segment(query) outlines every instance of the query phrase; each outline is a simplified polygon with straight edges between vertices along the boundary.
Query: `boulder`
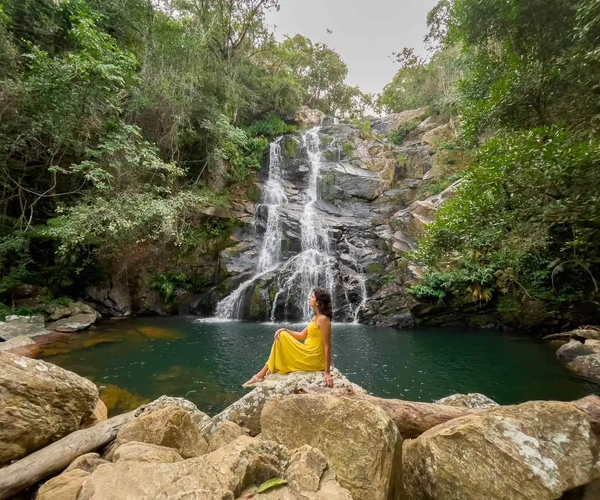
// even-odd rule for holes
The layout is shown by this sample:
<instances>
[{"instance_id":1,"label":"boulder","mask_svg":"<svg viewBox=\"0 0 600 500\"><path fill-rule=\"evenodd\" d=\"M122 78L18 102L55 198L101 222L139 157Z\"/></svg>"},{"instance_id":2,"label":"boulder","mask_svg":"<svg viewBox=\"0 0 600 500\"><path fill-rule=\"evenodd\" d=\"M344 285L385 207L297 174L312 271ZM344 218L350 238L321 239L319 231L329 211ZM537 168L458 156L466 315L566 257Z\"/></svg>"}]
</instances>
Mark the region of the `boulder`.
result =
<instances>
[{"instance_id":1,"label":"boulder","mask_svg":"<svg viewBox=\"0 0 600 500\"><path fill-rule=\"evenodd\" d=\"M583 343L572 338L568 343L559 348L556 354L559 359L571 361L578 357L593 354L600 354L600 340L588 339Z\"/></svg>"},{"instance_id":2,"label":"boulder","mask_svg":"<svg viewBox=\"0 0 600 500\"><path fill-rule=\"evenodd\" d=\"M348 163L342 162L324 166L321 171L323 176L321 184L322 198L327 201L358 199L369 201L373 201L389 188L389 182L385 181L378 172L374 172L354 166Z\"/></svg>"},{"instance_id":3,"label":"boulder","mask_svg":"<svg viewBox=\"0 0 600 500\"><path fill-rule=\"evenodd\" d=\"M164 464L123 461L99 467L86 481L77 500L144 500L152 498L178 499L225 499L232 500L238 498L242 491L252 485L259 485L269 479L281 476L291 453L282 446L244 436L234 442L207 455L178 462Z\"/></svg>"},{"instance_id":4,"label":"boulder","mask_svg":"<svg viewBox=\"0 0 600 500\"><path fill-rule=\"evenodd\" d=\"M588 354L590 355L578 356L572 362L567 363L566 367L575 374L597 383L600 383L600 354Z\"/></svg>"},{"instance_id":5,"label":"boulder","mask_svg":"<svg viewBox=\"0 0 600 500\"><path fill-rule=\"evenodd\" d=\"M564 340L568 341L574 339L584 342L588 339L600 340L600 327L586 326L570 331L561 333L553 334L543 337L543 340L549 340L547 341L558 340Z\"/></svg>"},{"instance_id":6,"label":"boulder","mask_svg":"<svg viewBox=\"0 0 600 500\"><path fill-rule=\"evenodd\" d=\"M90 427L100 422L108 419L108 412L106 404L100 399L99 399L93 412L83 421L82 426L86 428Z\"/></svg>"},{"instance_id":7,"label":"boulder","mask_svg":"<svg viewBox=\"0 0 600 500\"><path fill-rule=\"evenodd\" d=\"M222 421L231 421L236 423L240 426L249 430L251 435L256 435L261 432L260 427L260 416L266 402L276 395L286 395L293 394L298 387L326 387L323 378L323 372L294 372L284 375L276 373L269 375L261 384L217 415L212 420L212 431ZM351 382L342 374L337 369L333 368L331 374L336 388L349 388L358 393L365 393L366 391L357 385Z\"/></svg>"},{"instance_id":8,"label":"boulder","mask_svg":"<svg viewBox=\"0 0 600 500\"><path fill-rule=\"evenodd\" d=\"M547 500L560 498L563 493L590 482L599 451L598 443L592 431L589 416L570 403L546 402L531 402L520 405L491 409L479 414L458 418L432 428L415 439L404 441L403 466L405 496L410 499L449 500L489 498L513 500Z\"/></svg>"},{"instance_id":9,"label":"boulder","mask_svg":"<svg viewBox=\"0 0 600 500\"><path fill-rule=\"evenodd\" d=\"M36 500L77 500L83 484L91 474L79 469L75 469L64 473L44 483L39 490L36 496Z\"/></svg>"},{"instance_id":10,"label":"boulder","mask_svg":"<svg viewBox=\"0 0 600 500\"><path fill-rule=\"evenodd\" d=\"M14 337L7 341L0 343L0 351L7 351L14 354L32 358L36 358L41 351L41 347L33 340L29 337L25 336L17 336L19 337Z\"/></svg>"},{"instance_id":11,"label":"boulder","mask_svg":"<svg viewBox=\"0 0 600 500\"><path fill-rule=\"evenodd\" d=\"M450 123L447 123L427 132L422 136L421 141L426 144L434 146L438 146L441 142L450 140L456 135Z\"/></svg>"},{"instance_id":12,"label":"boulder","mask_svg":"<svg viewBox=\"0 0 600 500\"><path fill-rule=\"evenodd\" d=\"M308 445L304 445L293 452L289 466L286 472L286 479L291 489L298 492L305 490L315 492L319 490L321 478L327 466L327 460L324 454L319 450Z\"/></svg>"},{"instance_id":13,"label":"boulder","mask_svg":"<svg viewBox=\"0 0 600 500\"><path fill-rule=\"evenodd\" d=\"M233 422L226 421L224 422L220 422L210 436L209 441L209 453L234 441L241 436L246 435L246 433L240 426Z\"/></svg>"},{"instance_id":14,"label":"boulder","mask_svg":"<svg viewBox=\"0 0 600 500\"><path fill-rule=\"evenodd\" d=\"M97 469L101 465L111 463L106 460L102 459L98 453L89 453L82 455L73 461L64 471L67 472L78 469L86 472L90 473Z\"/></svg>"},{"instance_id":15,"label":"boulder","mask_svg":"<svg viewBox=\"0 0 600 500\"><path fill-rule=\"evenodd\" d=\"M91 381L51 364L0 351L0 465L27 455L51 443L80 428L83 419L92 413L98 401L98 389Z\"/></svg>"},{"instance_id":16,"label":"boulder","mask_svg":"<svg viewBox=\"0 0 600 500\"><path fill-rule=\"evenodd\" d=\"M63 318L55 322L48 325L48 329L64 333L68 333L80 331L89 328L97 319L96 312L92 313L84 313L78 314L65 318Z\"/></svg>"},{"instance_id":17,"label":"boulder","mask_svg":"<svg viewBox=\"0 0 600 500\"><path fill-rule=\"evenodd\" d=\"M450 406L465 407L475 409L485 409L500 406L495 401L482 394L476 393L470 393L468 394L455 394L435 401L436 404L442 404Z\"/></svg>"},{"instance_id":18,"label":"boulder","mask_svg":"<svg viewBox=\"0 0 600 500\"><path fill-rule=\"evenodd\" d=\"M176 452L173 448L151 444L131 441L120 446L114 451L113 458L113 462L126 461L132 461L152 463L175 463L183 460L180 454Z\"/></svg>"},{"instance_id":19,"label":"boulder","mask_svg":"<svg viewBox=\"0 0 600 500\"><path fill-rule=\"evenodd\" d=\"M119 430L116 440L118 446L133 441L159 445L175 449L182 457L187 458L195 457L205 454L208 449L208 444L197 426L193 421L188 412L178 406L171 406L135 418Z\"/></svg>"},{"instance_id":20,"label":"boulder","mask_svg":"<svg viewBox=\"0 0 600 500\"><path fill-rule=\"evenodd\" d=\"M312 128L321 125L325 117L325 113L317 109L313 109L306 106L302 106L302 107L298 112L295 120L297 124L301 127Z\"/></svg>"},{"instance_id":21,"label":"boulder","mask_svg":"<svg viewBox=\"0 0 600 500\"><path fill-rule=\"evenodd\" d=\"M401 459L402 439L395 425L385 411L366 402L324 395L300 394L283 397L277 397L266 403L261 416L261 438L281 443L291 449L309 445L320 450L325 455L327 462L335 473L341 486L348 489L355 500L386 500L400 495Z\"/></svg>"},{"instance_id":22,"label":"boulder","mask_svg":"<svg viewBox=\"0 0 600 500\"><path fill-rule=\"evenodd\" d=\"M50 332L44 328L44 317L40 315L30 316L22 316L10 315L12 316L7 316L5 321L0 323L0 338L1 338L7 341L17 337L33 337L41 335L45 335Z\"/></svg>"},{"instance_id":23,"label":"boulder","mask_svg":"<svg viewBox=\"0 0 600 500\"><path fill-rule=\"evenodd\" d=\"M348 490L340 486L336 479L335 473L330 469L322 470L322 462L317 456L323 456L320 451L310 447L302 447L308 451L293 454L290 464L285 475L288 486L275 488L259 495L260 500L353 500ZM251 488L243 492L253 494L255 489ZM318 489L313 489L316 482Z\"/></svg>"},{"instance_id":24,"label":"boulder","mask_svg":"<svg viewBox=\"0 0 600 500\"><path fill-rule=\"evenodd\" d=\"M164 395L159 398L138 408L135 414L136 417L142 416L167 407L179 407L186 411L190 416L192 420L201 430L208 428L211 424L211 418L206 414L198 409L195 404L183 398L172 397Z\"/></svg>"},{"instance_id":25,"label":"boulder","mask_svg":"<svg viewBox=\"0 0 600 500\"><path fill-rule=\"evenodd\" d=\"M387 135L395 131L401 126L411 122L421 122L423 115L427 113L428 107L424 107L419 109L405 111L388 115L374 122L372 126L372 130L375 134L382 135Z\"/></svg>"}]
</instances>

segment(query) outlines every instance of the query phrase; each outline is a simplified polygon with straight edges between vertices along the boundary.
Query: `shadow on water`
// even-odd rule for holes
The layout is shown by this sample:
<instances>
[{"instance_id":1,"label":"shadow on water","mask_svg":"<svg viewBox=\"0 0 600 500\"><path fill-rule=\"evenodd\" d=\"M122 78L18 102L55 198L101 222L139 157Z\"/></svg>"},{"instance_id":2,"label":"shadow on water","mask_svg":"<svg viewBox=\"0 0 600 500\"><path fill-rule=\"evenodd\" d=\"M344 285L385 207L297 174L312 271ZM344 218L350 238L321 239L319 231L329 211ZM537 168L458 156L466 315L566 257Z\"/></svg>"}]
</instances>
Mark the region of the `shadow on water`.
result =
<instances>
[{"instance_id":1,"label":"shadow on water","mask_svg":"<svg viewBox=\"0 0 600 500\"><path fill-rule=\"evenodd\" d=\"M42 348L42 358L93 380L99 387L111 414L121 413L164 394L188 398L209 414L218 412L244 394L241 384L256 372L266 360L277 325L234 322L203 321L193 317L168 317L164 318L139 318L102 324L95 331L63 336ZM512 404L534 399L572 400L599 391L599 387L573 377L556 359L555 352L546 345L527 338L488 331L468 331L457 329L425 329L412 331L342 324L333 324L333 364L351 379L375 395L419 401L433 401L453 393L480 392L503 404Z\"/></svg>"}]
</instances>

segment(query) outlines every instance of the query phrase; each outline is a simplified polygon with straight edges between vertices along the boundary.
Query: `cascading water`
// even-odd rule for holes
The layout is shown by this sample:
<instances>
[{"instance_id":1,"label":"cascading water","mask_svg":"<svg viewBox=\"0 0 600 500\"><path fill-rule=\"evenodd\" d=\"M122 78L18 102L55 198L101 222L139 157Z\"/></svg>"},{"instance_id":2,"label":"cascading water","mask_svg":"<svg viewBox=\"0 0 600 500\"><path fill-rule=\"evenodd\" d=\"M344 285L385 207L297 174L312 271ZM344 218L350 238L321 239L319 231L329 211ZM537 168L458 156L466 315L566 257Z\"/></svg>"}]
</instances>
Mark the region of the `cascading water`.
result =
<instances>
[{"instance_id":1,"label":"cascading water","mask_svg":"<svg viewBox=\"0 0 600 500\"><path fill-rule=\"evenodd\" d=\"M282 258L282 245L284 238L281 217L284 206L289 203L284 186L282 170L281 137L270 145L269 173L268 180L264 185L261 206L267 206L266 230L262 242L255 274L217 305L216 316L225 319L242 319L243 313L242 308L245 298L262 283L261 279L274 270L277 275L277 285L270 310L270 318L273 322L278 317L289 317L289 310L294 309L294 317L301 315L303 320L310 320L312 312L307 300L315 286L323 286L330 290L333 298L336 282L334 270L336 263L331 251L331 238L327 227L320 218L320 212L316 205L319 199L319 178L323 160L320 149L321 144L319 132L321 128L314 128L301 135L300 143L308 159L309 174L307 184L300 196L303 211L287 210L288 222L300 229L300 251L286 260ZM356 322L360 310L366 301L366 283L357 262L352 281L357 281L364 292L362 302L355 309L349 304L351 316Z\"/></svg>"},{"instance_id":2,"label":"cascading water","mask_svg":"<svg viewBox=\"0 0 600 500\"><path fill-rule=\"evenodd\" d=\"M244 292L266 273L276 268L280 260L281 250L282 230L280 220L280 213L282 205L288 202L282 183L281 158L281 137L270 144L269 167L269 177L263 189L263 205L267 207L267 223L259 257L258 267L254 276L242 284L231 294L217 304L216 316L225 319L239 319Z\"/></svg>"},{"instance_id":3,"label":"cascading water","mask_svg":"<svg viewBox=\"0 0 600 500\"><path fill-rule=\"evenodd\" d=\"M365 306L368 299L368 295L366 283L366 277L363 273L359 262L358 253L358 249L345 239L345 242L348 247L348 256L355 269L353 273L350 277L357 284L360 291L361 299L360 303L355 307L353 307L352 302L349 298L346 288L344 290L350 311L354 320L353 323L358 325L360 312Z\"/></svg>"}]
</instances>

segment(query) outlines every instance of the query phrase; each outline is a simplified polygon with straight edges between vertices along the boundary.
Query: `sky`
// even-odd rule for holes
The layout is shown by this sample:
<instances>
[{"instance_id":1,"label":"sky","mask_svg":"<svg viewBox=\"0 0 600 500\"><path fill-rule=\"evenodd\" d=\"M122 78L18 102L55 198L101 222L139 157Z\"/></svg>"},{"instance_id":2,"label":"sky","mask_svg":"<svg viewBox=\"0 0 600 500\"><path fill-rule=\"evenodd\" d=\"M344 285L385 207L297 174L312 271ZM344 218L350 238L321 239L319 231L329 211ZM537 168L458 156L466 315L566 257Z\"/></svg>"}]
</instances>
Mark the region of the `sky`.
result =
<instances>
[{"instance_id":1,"label":"sky","mask_svg":"<svg viewBox=\"0 0 600 500\"><path fill-rule=\"evenodd\" d=\"M280 41L286 35L302 34L315 42L323 42L338 52L349 67L347 83L360 86L361 90L370 93L379 93L392 79L398 69L398 65L391 58L391 53L399 51L404 47L414 47L419 54L426 55L423 39L426 33L426 15L436 5L438 0L280 0L281 7L279 12L270 12L267 16L267 23L275 27L276 36Z\"/></svg>"}]
</instances>

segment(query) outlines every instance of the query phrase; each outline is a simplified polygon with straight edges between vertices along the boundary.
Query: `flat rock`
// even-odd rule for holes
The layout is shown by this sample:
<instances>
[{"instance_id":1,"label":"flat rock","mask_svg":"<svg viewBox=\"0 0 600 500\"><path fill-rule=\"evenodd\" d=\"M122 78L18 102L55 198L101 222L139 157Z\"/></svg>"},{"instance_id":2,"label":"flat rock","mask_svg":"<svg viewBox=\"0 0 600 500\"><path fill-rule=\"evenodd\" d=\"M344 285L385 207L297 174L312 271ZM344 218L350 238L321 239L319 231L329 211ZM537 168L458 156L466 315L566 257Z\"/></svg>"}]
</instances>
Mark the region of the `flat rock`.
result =
<instances>
[{"instance_id":1,"label":"flat rock","mask_svg":"<svg viewBox=\"0 0 600 500\"><path fill-rule=\"evenodd\" d=\"M256 435L260 433L260 416L266 402L276 395L286 395L293 394L298 387L326 387L323 378L323 372L293 372L285 375L276 373L269 376L258 386L213 418L211 425L214 430L219 423L225 421L231 421L250 431L251 435ZM334 368L330 371L336 388L351 388L354 392L365 393L364 389L348 380L340 371ZM210 432L205 427L204 432Z\"/></svg>"},{"instance_id":2,"label":"flat rock","mask_svg":"<svg viewBox=\"0 0 600 500\"><path fill-rule=\"evenodd\" d=\"M41 350L40 346L30 337L24 336L17 336L19 337L14 337L7 341L0 343L0 351L7 351L11 353L31 358L36 358L39 354Z\"/></svg>"},{"instance_id":3,"label":"flat rock","mask_svg":"<svg viewBox=\"0 0 600 500\"><path fill-rule=\"evenodd\" d=\"M95 313L82 313L71 316L67 318L63 318L55 322L48 325L48 329L64 333L68 333L80 331L90 327L92 324L96 322L97 318Z\"/></svg>"},{"instance_id":4,"label":"flat rock","mask_svg":"<svg viewBox=\"0 0 600 500\"><path fill-rule=\"evenodd\" d=\"M436 404L442 404L450 406L465 407L475 409L482 409L491 408L499 406L495 401L482 394L476 393L471 393L467 394L455 394L435 401Z\"/></svg>"},{"instance_id":5,"label":"flat rock","mask_svg":"<svg viewBox=\"0 0 600 500\"><path fill-rule=\"evenodd\" d=\"M51 443L80 428L81 422L93 412L99 397L98 388L90 381L73 373L46 362L31 359L5 352L0 352L0 465L27 455Z\"/></svg>"},{"instance_id":6,"label":"flat rock","mask_svg":"<svg viewBox=\"0 0 600 500\"><path fill-rule=\"evenodd\" d=\"M590 482L593 478L595 464L598 458L599 447L587 414L570 403L546 402L531 402L520 405L490 409L482 413L455 419L431 429L415 439L405 441L403 451L403 469L405 496L413 500L461 500L465 499L548 500L561 498L564 493Z\"/></svg>"},{"instance_id":7,"label":"flat rock","mask_svg":"<svg viewBox=\"0 0 600 500\"><path fill-rule=\"evenodd\" d=\"M1 338L7 341L17 337L33 337L50 333L44 326L44 317L40 315L32 316L19 316L13 315L6 317L6 321L0 323L0 338Z\"/></svg>"}]
</instances>

